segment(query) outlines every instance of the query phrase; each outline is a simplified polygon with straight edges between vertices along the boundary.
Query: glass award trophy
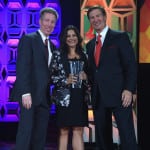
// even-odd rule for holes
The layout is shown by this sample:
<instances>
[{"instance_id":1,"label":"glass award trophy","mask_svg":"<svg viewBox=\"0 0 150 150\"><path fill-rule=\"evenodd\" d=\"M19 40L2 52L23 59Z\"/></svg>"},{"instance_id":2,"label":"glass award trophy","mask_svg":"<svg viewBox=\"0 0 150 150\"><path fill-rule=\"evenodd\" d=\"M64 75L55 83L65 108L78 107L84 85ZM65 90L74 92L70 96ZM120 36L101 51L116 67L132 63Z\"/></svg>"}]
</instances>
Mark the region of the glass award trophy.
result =
<instances>
[{"instance_id":1,"label":"glass award trophy","mask_svg":"<svg viewBox=\"0 0 150 150\"><path fill-rule=\"evenodd\" d=\"M82 82L82 81L79 77L81 71L83 71L83 67L84 63L85 62L77 60L75 61L69 61L71 74L77 77L77 82L73 84L72 83L72 88L81 88Z\"/></svg>"}]
</instances>

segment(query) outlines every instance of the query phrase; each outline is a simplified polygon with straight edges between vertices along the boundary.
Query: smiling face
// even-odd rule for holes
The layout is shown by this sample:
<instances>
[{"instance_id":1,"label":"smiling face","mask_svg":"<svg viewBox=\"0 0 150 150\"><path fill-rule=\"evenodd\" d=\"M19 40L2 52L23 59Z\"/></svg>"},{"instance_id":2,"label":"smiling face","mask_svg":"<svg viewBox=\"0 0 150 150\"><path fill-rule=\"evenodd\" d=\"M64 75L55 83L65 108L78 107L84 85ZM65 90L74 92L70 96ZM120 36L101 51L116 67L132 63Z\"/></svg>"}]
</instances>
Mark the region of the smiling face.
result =
<instances>
[{"instance_id":1,"label":"smiling face","mask_svg":"<svg viewBox=\"0 0 150 150\"><path fill-rule=\"evenodd\" d=\"M39 22L40 26L40 30L42 31L45 36L49 36L53 31L57 20L56 16L54 14L45 12L41 18L40 18Z\"/></svg>"},{"instance_id":2,"label":"smiling face","mask_svg":"<svg viewBox=\"0 0 150 150\"><path fill-rule=\"evenodd\" d=\"M68 47L72 48L76 48L76 46L78 43L78 38L74 30L71 29L67 31L66 43L68 46Z\"/></svg>"},{"instance_id":3,"label":"smiling face","mask_svg":"<svg viewBox=\"0 0 150 150\"><path fill-rule=\"evenodd\" d=\"M92 26L96 31L97 32L99 33L105 28L106 24L106 16L104 15L103 14L99 9L93 9L89 14L89 20Z\"/></svg>"}]
</instances>

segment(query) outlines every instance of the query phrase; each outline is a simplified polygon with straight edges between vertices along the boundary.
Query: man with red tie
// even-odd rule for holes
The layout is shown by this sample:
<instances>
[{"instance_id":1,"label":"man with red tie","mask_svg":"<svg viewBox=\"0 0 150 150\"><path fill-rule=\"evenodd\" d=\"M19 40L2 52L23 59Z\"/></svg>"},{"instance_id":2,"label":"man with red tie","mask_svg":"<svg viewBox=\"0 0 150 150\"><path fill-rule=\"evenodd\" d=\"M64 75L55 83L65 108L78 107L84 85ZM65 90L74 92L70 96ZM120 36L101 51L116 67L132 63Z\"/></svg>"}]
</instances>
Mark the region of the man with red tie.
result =
<instances>
[{"instance_id":1,"label":"man with red tie","mask_svg":"<svg viewBox=\"0 0 150 150\"><path fill-rule=\"evenodd\" d=\"M89 65L89 79L91 83L91 90L92 102L94 113L95 124L96 136L96 145L98 150L112 150L113 148L112 144L111 125L111 120L112 112L116 120L121 142L121 150L137 150L137 146L136 141L134 130L132 112L132 94L135 90L136 84L136 63L133 49L129 39L128 35L124 32L115 31L109 28L106 24L106 13L104 9L100 7L97 6L89 8L87 15L90 23L96 32L96 37L89 41L86 46L87 50Z\"/></svg>"},{"instance_id":2,"label":"man with red tie","mask_svg":"<svg viewBox=\"0 0 150 150\"><path fill-rule=\"evenodd\" d=\"M47 7L49 8L43 8L40 12L40 20L39 18L40 29L36 32L24 35L20 40L18 47L17 59L16 76L16 80L15 85L12 92L12 98L19 101L21 113L20 112L20 117L16 139L16 146L15 150L44 150L45 143L46 139L47 127L48 126L50 102L49 95L49 86L50 74L49 65L51 61L51 57L53 52L56 48L54 44L49 40L45 43L45 39L49 39L49 35L53 32L58 16L57 12L53 8Z\"/></svg>"}]
</instances>

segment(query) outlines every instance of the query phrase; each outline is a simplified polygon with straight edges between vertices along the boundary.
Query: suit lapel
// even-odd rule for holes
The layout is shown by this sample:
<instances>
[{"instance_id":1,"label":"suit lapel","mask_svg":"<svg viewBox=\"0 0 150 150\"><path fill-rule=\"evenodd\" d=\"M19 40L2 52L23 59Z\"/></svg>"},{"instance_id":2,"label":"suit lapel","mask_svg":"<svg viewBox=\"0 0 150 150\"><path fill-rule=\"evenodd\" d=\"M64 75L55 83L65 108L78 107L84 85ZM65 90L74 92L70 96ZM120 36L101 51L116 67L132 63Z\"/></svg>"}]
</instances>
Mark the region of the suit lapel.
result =
<instances>
[{"instance_id":1,"label":"suit lapel","mask_svg":"<svg viewBox=\"0 0 150 150\"><path fill-rule=\"evenodd\" d=\"M112 37L111 34L112 36L111 31L109 28L106 34L106 35L102 48L103 50L111 41Z\"/></svg>"},{"instance_id":2,"label":"suit lapel","mask_svg":"<svg viewBox=\"0 0 150 150\"><path fill-rule=\"evenodd\" d=\"M100 60L98 68L100 65L101 61L103 58L104 52L106 48L109 44L110 43L111 43L113 36L112 37L113 33L111 29L107 29L109 30L107 31L105 39L101 49ZM96 37L92 39L90 45L90 51L89 56L91 57L91 61L92 61L95 67L96 67L95 60L94 59L95 45Z\"/></svg>"},{"instance_id":3,"label":"suit lapel","mask_svg":"<svg viewBox=\"0 0 150 150\"><path fill-rule=\"evenodd\" d=\"M101 56L100 61L103 59L104 52L106 48L107 46L108 48L108 45L112 42L112 38L113 38L111 29L108 29L108 32L106 34L106 38L105 36L104 42L102 46L101 53L101 55L100 58ZM100 64L100 63L99 62L99 64Z\"/></svg>"},{"instance_id":4,"label":"suit lapel","mask_svg":"<svg viewBox=\"0 0 150 150\"><path fill-rule=\"evenodd\" d=\"M41 37L41 36L37 30L36 34L37 32L37 36L36 40L38 41L34 41L38 44L38 49L40 50L44 57L46 64L47 62L46 56L47 58L45 51L45 46Z\"/></svg>"},{"instance_id":5,"label":"suit lapel","mask_svg":"<svg viewBox=\"0 0 150 150\"><path fill-rule=\"evenodd\" d=\"M53 52L56 48L54 44L49 40L50 44L50 47L52 54Z\"/></svg>"}]
</instances>

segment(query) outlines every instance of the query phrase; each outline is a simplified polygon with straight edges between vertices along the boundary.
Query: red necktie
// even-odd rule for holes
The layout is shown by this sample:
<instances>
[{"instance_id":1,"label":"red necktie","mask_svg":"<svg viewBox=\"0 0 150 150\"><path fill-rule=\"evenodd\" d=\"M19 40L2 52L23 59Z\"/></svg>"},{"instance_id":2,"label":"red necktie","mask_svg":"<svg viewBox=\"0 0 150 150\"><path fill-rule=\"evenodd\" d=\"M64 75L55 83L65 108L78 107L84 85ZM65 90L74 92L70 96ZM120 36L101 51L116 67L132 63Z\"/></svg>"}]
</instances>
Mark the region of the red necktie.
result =
<instances>
[{"instance_id":1,"label":"red necktie","mask_svg":"<svg viewBox=\"0 0 150 150\"><path fill-rule=\"evenodd\" d=\"M95 51L95 56L94 54L95 58L95 62L96 66L98 66L100 58L101 49L102 45L101 41L100 37L101 39L101 35L98 35L97 37Z\"/></svg>"},{"instance_id":2,"label":"red necktie","mask_svg":"<svg viewBox=\"0 0 150 150\"><path fill-rule=\"evenodd\" d=\"M45 48L46 58L48 62L48 57L49 53L48 48L48 39L45 39Z\"/></svg>"}]
</instances>

